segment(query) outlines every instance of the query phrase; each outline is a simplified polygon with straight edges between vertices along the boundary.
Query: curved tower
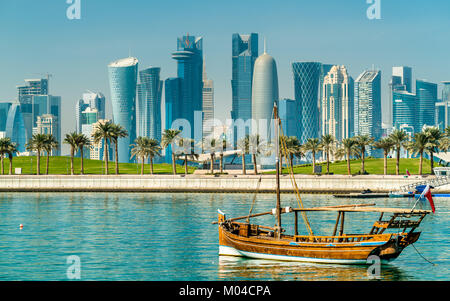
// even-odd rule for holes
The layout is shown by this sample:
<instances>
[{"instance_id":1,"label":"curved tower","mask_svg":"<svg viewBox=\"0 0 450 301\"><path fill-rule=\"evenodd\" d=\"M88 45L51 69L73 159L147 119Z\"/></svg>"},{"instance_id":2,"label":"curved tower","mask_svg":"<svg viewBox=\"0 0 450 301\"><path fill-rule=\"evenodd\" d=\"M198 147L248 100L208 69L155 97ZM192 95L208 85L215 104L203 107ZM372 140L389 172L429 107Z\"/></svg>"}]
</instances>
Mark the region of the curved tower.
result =
<instances>
[{"instance_id":1,"label":"curved tower","mask_svg":"<svg viewBox=\"0 0 450 301\"><path fill-rule=\"evenodd\" d=\"M17 148L20 153L26 151L27 135L25 124L22 113L20 109L20 104L16 103L13 103L8 113L6 124L6 137L11 138L11 141L17 144Z\"/></svg>"},{"instance_id":2,"label":"curved tower","mask_svg":"<svg viewBox=\"0 0 450 301\"><path fill-rule=\"evenodd\" d=\"M136 137L136 93L138 69L138 61L136 58L130 57L113 62L108 66L110 87L111 91L111 98L113 113L113 122L122 126L128 133L128 137L119 139L118 148L118 156L119 162L124 163L130 162L131 145L134 141Z\"/></svg>"},{"instance_id":3,"label":"curved tower","mask_svg":"<svg viewBox=\"0 0 450 301\"><path fill-rule=\"evenodd\" d=\"M277 68L276 63L273 57L269 55L265 51L255 62L253 78L252 105L252 120L257 123L258 127L257 129L252 129L252 134L259 134L262 140L269 141L270 128L274 104L278 102L279 96Z\"/></svg>"}]
</instances>

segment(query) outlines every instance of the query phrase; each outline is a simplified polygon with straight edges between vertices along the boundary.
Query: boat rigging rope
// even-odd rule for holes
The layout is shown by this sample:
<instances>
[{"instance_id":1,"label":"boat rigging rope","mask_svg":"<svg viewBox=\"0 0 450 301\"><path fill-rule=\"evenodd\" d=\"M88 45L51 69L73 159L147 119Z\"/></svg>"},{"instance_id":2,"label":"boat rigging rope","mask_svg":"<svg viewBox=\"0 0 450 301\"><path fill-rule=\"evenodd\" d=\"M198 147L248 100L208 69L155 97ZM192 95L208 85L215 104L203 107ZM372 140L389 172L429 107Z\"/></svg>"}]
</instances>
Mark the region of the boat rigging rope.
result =
<instances>
[{"instance_id":1,"label":"boat rigging rope","mask_svg":"<svg viewBox=\"0 0 450 301\"><path fill-rule=\"evenodd\" d=\"M299 189L294 176L293 167L291 163L288 159L289 153L288 155L287 150L286 137L284 136L283 129L281 122L279 123L280 129L280 134L281 132L280 139L281 137L280 142L276 142L276 143L280 143L281 141L283 155L284 155L288 162L289 168L289 173L292 185L293 185L297 199L298 204L301 209L305 208L304 207L302 199L300 195ZM313 236L314 234L312 230L306 214L303 210L301 213L306 226L310 236Z\"/></svg>"},{"instance_id":2,"label":"boat rigging rope","mask_svg":"<svg viewBox=\"0 0 450 301\"><path fill-rule=\"evenodd\" d=\"M250 217L252 214L256 200L260 187L262 179L262 176L260 176L254 196L251 208L249 214L247 218L247 223L250 223Z\"/></svg>"},{"instance_id":3,"label":"boat rigging rope","mask_svg":"<svg viewBox=\"0 0 450 301\"><path fill-rule=\"evenodd\" d=\"M436 264L434 264L434 263L430 261L421 254L417 249L414 244L411 244L416 251L420 257L421 257L426 261L434 266L438 265Z\"/></svg>"}]
</instances>

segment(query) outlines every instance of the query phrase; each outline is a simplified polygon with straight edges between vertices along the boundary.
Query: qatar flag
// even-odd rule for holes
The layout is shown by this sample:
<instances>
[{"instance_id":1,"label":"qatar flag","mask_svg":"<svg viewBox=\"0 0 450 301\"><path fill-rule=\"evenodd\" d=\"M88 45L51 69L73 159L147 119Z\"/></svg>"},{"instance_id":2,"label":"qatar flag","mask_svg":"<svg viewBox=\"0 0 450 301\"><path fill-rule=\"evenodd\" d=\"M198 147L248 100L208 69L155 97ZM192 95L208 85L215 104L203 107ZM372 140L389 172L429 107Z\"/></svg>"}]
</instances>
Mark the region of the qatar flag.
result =
<instances>
[{"instance_id":1,"label":"qatar flag","mask_svg":"<svg viewBox=\"0 0 450 301\"><path fill-rule=\"evenodd\" d=\"M432 209L433 213L435 213L435 207L434 202L432 196L431 189L430 185L427 185L427 186L423 192L421 198L427 198L429 202Z\"/></svg>"}]
</instances>

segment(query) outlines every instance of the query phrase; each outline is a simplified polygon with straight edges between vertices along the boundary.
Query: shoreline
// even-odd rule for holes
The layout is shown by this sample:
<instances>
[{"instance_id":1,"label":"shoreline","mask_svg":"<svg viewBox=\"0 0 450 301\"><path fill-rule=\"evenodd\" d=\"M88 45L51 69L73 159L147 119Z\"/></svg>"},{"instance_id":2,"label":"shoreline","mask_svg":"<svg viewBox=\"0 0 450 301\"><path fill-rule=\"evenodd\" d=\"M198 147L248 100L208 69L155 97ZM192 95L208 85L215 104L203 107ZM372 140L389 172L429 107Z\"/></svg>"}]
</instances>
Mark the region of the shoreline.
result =
<instances>
[{"instance_id":1,"label":"shoreline","mask_svg":"<svg viewBox=\"0 0 450 301\"><path fill-rule=\"evenodd\" d=\"M260 193L275 193L276 186L275 175L225 175L217 176L195 175L118 175L78 175L74 176L68 175L16 175L12 176L0 176L0 192L66 192L131 193L135 192L154 193ZM402 186L416 183L422 181L435 178L435 176L395 176L361 175L352 176L336 175L323 175L319 176L303 175L294 175L299 189L302 194L340 194L359 193L366 190L370 190L374 193L385 194L397 190ZM282 175L280 181L281 193L287 194L295 192L289 175ZM446 185L433 190L437 193L450 193L450 185Z\"/></svg>"}]
</instances>

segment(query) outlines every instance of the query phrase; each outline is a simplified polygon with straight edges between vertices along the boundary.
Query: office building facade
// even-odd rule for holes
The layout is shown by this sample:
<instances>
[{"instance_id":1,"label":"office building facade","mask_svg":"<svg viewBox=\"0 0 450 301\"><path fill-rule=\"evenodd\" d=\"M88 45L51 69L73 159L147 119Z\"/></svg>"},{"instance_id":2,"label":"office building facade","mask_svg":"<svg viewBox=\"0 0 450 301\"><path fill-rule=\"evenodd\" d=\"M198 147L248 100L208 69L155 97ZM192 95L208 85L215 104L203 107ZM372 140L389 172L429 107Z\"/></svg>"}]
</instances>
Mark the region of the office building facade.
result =
<instances>
[{"instance_id":1,"label":"office building facade","mask_svg":"<svg viewBox=\"0 0 450 301\"><path fill-rule=\"evenodd\" d=\"M243 35L236 33L232 35L232 78L231 82L232 90L232 106L231 117L233 121L241 120L245 123L252 118L252 97L253 75L255 62L259 55L259 49L258 34L254 33ZM235 127L233 143L236 146L238 139L238 129ZM252 128L246 128L242 135L250 134Z\"/></svg>"},{"instance_id":2,"label":"office building facade","mask_svg":"<svg viewBox=\"0 0 450 301\"><path fill-rule=\"evenodd\" d=\"M161 117L161 101L163 85L163 81L160 80L160 68L151 67L139 72L140 83L138 86L137 120L137 136L147 137L161 141L162 130Z\"/></svg>"},{"instance_id":3,"label":"office building facade","mask_svg":"<svg viewBox=\"0 0 450 301\"><path fill-rule=\"evenodd\" d=\"M416 80L416 92L418 103L418 131L420 131L426 126L436 126L435 114L435 110L437 101L438 89L438 84L432 83L422 80Z\"/></svg>"},{"instance_id":4,"label":"office building facade","mask_svg":"<svg viewBox=\"0 0 450 301\"><path fill-rule=\"evenodd\" d=\"M82 98L76 102L75 110L76 120L76 129L77 133L82 133L82 125L81 116L84 111L88 108L97 110L99 119L104 119L106 114L105 105L106 107L106 101L105 97L102 93L96 92L86 91L88 92L83 93Z\"/></svg>"},{"instance_id":5,"label":"office building facade","mask_svg":"<svg viewBox=\"0 0 450 301\"><path fill-rule=\"evenodd\" d=\"M131 144L133 144L136 138L136 95L138 71L138 59L131 57L112 62L108 67L110 88L111 92L111 100L113 112L113 122L120 125L128 132L128 137L119 139L118 146L118 158L120 163L129 163L131 156Z\"/></svg>"},{"instance_id":6,"label":"office building facade","mask_svg":"<svg viewBox=\"0 0 450 301\"><path fill-rule=\"evenodd\" d=\"M295 98L297 105L298 126L297 127L297 136L303 145L309 138L319 138L319 105L320 77L322 73L322 64L318 62L294 62L292 66L294 78Z\"/></svg>"},{"instance_id":7,"label":"office building facade","mask_svg":"<svg viewBox=\"0 0 450 301\"><path fill-rule=\"evenodd\" d=\"M382 131L381 95L381 71L369 70L370 71L365 71L359 76L355 82L355 92L354 96L355 110L355 135L367 135L376 139L377 140L381 139Z\"/></svg>"}]
</instances>

